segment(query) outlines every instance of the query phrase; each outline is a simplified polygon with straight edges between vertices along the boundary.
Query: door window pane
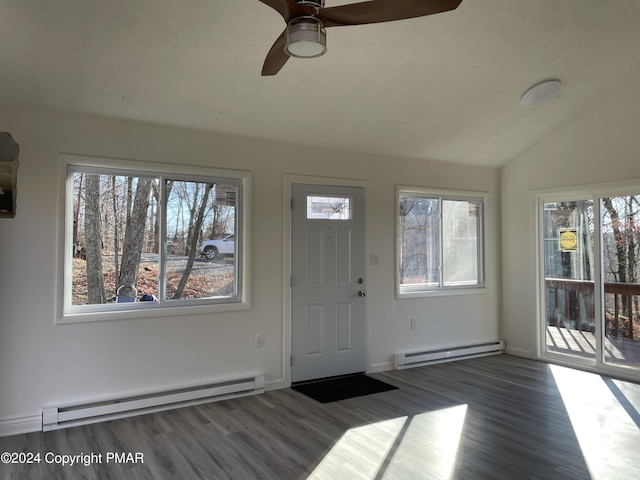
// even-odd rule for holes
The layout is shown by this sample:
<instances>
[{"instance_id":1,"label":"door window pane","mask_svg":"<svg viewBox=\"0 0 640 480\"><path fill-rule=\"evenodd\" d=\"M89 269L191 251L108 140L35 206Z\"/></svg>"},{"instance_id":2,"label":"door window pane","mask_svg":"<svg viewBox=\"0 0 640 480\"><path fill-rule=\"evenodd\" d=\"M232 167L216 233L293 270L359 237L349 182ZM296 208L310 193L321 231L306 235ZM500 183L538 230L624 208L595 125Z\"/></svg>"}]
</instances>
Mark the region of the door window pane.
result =
<instances>
[{"instance_id":1,"label":"door window pane","mask_svg":"<svg viewBox=\"0 0 640 480\"><path fill-rule=\"evenodd\" d=\"M319 195L307 195L306 200L307 204L306 213L306 219L335 220L351 220L351 201L350 197L323 196Z\"/></svg>"},{"instance_id":2,"label":"door window pane","mask_svg":"<svg viewBox=\"0 0 640 480\"><path fill-rule=\"evenodd\" d=\"M550 351L589 358L595 358L595 318L593 268L594 262L593 246L594 218L593 204L589 199L584 201L544 203L543 211L544 259L545 289L546 339L546 350Z\"/></svg>"},{"instance_id":3,"label":"door window pane","mask_svg":"<svg viewBox=\"0 0 640 480\"><path fill-rule=\"evenodd\" d=\"M602 238L604 294L604 362L627 366L638 366L640 362L640 325L638 317L640 290L640 196L620 196L601 199L602 217Z\"/></svg>"}]
</instances>

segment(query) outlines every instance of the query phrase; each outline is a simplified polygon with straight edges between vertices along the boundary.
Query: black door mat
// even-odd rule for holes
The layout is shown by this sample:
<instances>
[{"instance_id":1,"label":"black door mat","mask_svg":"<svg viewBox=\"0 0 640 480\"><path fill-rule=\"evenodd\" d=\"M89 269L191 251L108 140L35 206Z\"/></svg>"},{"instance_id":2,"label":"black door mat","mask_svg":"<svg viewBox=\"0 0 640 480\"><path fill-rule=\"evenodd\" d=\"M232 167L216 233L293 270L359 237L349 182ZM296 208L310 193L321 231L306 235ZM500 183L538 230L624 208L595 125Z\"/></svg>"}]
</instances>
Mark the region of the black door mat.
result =
<instances>
[{"instance_id":1,"label":"black door mat","mask_svg":"<svg viewBox=\"0 0 640 480\"><path fill-rule=\"evenodd\" d=\"M399 388L363 374L356 374L321 380L301 383L293 385L291 388L321 403L327 403L371 394L394 390Z\"/></svg>"}]
</instances>

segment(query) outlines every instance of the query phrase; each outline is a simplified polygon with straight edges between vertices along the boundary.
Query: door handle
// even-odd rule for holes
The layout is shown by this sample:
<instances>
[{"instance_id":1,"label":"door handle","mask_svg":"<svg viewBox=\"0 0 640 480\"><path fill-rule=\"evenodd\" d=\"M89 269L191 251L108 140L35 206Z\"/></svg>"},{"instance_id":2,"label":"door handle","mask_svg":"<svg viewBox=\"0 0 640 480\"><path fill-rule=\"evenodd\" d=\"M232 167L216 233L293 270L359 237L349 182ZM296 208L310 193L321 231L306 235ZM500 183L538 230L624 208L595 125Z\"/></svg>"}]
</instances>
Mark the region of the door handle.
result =
<instances>
[{"instance_id":1,"label":"door handle","mask_svg":"<svg viewBox=\"0 0 640 480\"><path fill-rule=\"evenodd\" d=\"M359 290L357 294L358 296L359 297L364 297L366 296L366 292L362 290L360 290L360 292Z\"/></svg>"}]
</instances>

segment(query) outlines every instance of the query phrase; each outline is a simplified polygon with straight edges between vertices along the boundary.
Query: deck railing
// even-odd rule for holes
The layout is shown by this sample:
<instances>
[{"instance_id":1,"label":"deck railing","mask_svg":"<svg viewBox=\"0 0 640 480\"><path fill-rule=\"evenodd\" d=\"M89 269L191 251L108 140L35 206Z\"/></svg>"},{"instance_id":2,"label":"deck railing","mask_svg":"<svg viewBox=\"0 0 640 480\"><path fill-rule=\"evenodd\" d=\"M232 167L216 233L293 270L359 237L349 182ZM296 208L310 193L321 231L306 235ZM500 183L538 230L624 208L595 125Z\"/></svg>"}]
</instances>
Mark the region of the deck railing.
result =
<instances>
[{"instance_id":1,"label":"deck railing","mask_svg":"<svg viewBox=\"0 0 640 480\"><path fill-rule=\"evenodd\" d=\"M594 331L595 321L593 296L594 292L594 282L568 279L546 278L545 282L548 293L553 292L554 315L550 317L550 325L571 327L565 323L575 322L576 329ZM633 339L639 337L634 330L640 328L635 322L638 318L640 294L640 284L614 283L604 283L605 305L605 333L609 336ZM551 300L548 296L547 303Z\"/></svg>"}]
</instances>

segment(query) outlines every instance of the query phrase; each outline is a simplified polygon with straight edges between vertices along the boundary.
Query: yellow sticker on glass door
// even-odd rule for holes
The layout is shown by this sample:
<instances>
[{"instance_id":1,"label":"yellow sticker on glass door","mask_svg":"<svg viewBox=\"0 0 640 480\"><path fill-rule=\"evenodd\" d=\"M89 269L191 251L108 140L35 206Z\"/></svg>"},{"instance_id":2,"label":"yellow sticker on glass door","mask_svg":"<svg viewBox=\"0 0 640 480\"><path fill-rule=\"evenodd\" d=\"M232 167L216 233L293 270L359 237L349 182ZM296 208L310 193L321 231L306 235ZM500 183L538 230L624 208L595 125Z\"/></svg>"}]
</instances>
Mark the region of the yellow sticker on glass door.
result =
<instances>
[{"instance_id":1,"label":"yellow sticker on glass door","mask_svg":"<svg viewBox=\"0 0 640 480\"><path fill-rule=\"evenodd\" d=\"M560 250L565 252L568 251L573 251L577 250L577 228L565 228L559 230L559 236Z\"/></svg>"}]
</instances>

